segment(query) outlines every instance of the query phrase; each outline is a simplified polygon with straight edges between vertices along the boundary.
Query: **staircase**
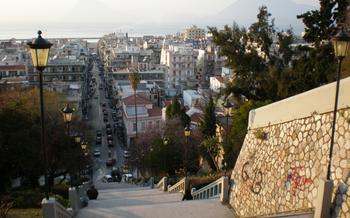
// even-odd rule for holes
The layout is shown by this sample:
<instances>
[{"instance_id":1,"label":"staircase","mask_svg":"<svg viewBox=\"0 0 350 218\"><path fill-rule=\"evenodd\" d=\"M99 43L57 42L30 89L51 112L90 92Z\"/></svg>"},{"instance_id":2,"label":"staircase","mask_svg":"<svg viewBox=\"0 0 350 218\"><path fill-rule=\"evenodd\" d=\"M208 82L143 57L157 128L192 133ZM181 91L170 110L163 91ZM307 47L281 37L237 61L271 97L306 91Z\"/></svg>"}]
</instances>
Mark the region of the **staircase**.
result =
<instances>
[{"instance_id":1,"label":"staircase","mask_svg":"<svg viewBox=\"0 0 350 218\"><path fill-rule=\"evenodd\" d=\"M219 198L191 201L182 201L182 193L172 193L164 192L158 189L150 189L150 187L142 187L122 183L113 185L111 188L103 187L105 189L99 189L99 193L98 200L90 200L88 206L80 210L76 217L81 218L125 218L139 218L143 217L148 218L168 218L177 217L184 218L188 217L195 218L219 218L234 217L233 212L226 206L221 204Z\"/></svg>"}]
</instances>

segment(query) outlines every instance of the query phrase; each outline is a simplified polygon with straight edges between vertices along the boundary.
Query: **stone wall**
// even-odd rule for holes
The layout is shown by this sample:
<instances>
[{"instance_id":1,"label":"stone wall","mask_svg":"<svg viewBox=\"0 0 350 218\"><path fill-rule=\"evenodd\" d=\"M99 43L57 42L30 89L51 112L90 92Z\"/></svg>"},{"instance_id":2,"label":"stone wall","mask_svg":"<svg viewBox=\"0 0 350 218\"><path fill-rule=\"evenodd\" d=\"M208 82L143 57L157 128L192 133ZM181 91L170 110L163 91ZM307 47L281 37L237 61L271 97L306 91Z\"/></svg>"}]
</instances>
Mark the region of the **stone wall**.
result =
<instances>
[{"instance_id":1,"label":"stone wall","mask_svg":"<svg viewBox=\"0 0 350 218\"><path fill-rule=\"evenodd\" d=\"M288 120L283 117L279 117L273 110L270 114L267 108L271 109L271 105L257 110L250 114L250 128L247 134L240 154L231 177L235 184L231 186L230 203L238 215L244 217L284 213L307 210L313 210L318 192L319 180L326 177L333 117L332 111L325 112L317 109L324 108L331 108L331 105L325 107L322 94L316 99L317 93L327 92L333 94L333 102L335 90L334 84L325 86L273 104L274 111L283 110L292 114L298 114L298 111L289 111L294 109L285 105L295 105L302 107L303 113ZM334 182L333 199L333 217L350 217L350 106L350 78L342 80L342 91L341 96L342 102L337 114L337 123L331 171L331 178ZM300 98L305 102L318 102L310 104L300 104ZM269 122L266 116L270 116L275 122ZM254 125L254 119L259 122ZM265 116L261 120L258 116Z\"/></svg>"}]
</instances>

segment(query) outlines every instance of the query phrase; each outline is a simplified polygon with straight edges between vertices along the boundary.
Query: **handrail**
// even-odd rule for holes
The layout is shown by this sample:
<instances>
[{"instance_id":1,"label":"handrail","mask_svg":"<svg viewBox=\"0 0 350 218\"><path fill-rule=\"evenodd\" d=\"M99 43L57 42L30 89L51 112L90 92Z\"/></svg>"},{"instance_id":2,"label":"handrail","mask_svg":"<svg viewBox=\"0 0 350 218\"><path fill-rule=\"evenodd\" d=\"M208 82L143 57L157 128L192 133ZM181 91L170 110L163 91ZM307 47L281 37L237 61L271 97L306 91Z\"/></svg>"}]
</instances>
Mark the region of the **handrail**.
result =
<instances>
[{"instance_id":1,"label":"handrail","mask_svg":"<svg viewBox=\"0 0 350 218\"><path fill-rule=\"evenodd\" d=\"M188 181L187 177L185 177L183 178L175 184L172 186L168 187L168 192L172 193L179 192L183 193L184 194L187 187L186 188L187 184L187 180Z\"/></svg>"},{"instance_id":2,"label":"handrail","mask_svg":"<svg viewBox=\"0 0 350 218\"><path fill-rule=\"evenodd\" d=\"M73 216L74 215L70 212L54 198L45 199L45 197L42 201L42 204L43 218L72 218Z\"/></svg>"},{"instance_id":3,"label":"handrail","mask_svg":"<svg viewBox=\"0 0 350 218\"><path fill-rule=\"evenodd\" d=\"M221 201L223 202L227 201L228 195L228 188L229 190L228 183L228 178L226 177L222 177L204 187L198 190L192 189L192 192L193 200L197 200L213 198L221 196L220 197Z\"/></svg>"},{"instance_id":4,"label":"handrail","mask_svg":"<svg viewBox=\"0 0 350 218\"><path fill-rule=\"evenodd\" d=\"M156 187L163 190L163 191L167 191L167 180L168 182L167 177L163 177L156 185Z\"/></svg>"}]
</instances>

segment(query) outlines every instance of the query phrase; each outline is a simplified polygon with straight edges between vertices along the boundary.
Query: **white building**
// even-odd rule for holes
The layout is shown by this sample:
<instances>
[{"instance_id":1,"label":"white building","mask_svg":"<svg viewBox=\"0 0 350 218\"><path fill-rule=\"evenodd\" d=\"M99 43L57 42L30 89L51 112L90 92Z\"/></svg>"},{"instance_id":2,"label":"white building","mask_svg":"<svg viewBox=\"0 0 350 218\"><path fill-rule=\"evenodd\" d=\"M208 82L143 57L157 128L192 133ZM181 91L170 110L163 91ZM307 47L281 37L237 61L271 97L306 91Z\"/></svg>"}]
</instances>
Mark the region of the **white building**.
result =
<instances>
[{"instance_id":1,"label":"white building","mask_svg":"<svg viewBox=\"0 0 350 218\"><path fill-rule=\"evenodd\" d=\"M128 147L132 143L135 137L136 133L136 125L137 127L138 133L146 131L146 130L155 129L155 130L160 129L161 125L162 117L162 113L161 108L153 105L152 102L142 96L136 95L137 114L137 118L138 122L136 123L136 119L134 103L134 96L132 95L127 97L122 100L123 116L123 121L125 126L127 145Z\"/></svg>"},{"instance_id":2,"label":"white building","mask_svg":"<svg viewBox=\"0 0 350 218\"><path fill-rule=\"evenodd\" d=\"M191 87L196 87L197 83L194 73L194 67L193 48L189 45L169 45L167 48L163 46L161 53L161 64L162 64L168 67L167 72L165 76L165 87L169 90L175 90L178 95L184 88Z\"/></svg>"},{"instance_id":3,"label":"white building","mask_svg":"<svg viewBox=\"0 0 350 218\"><path fill-rule=\"evenodd\" d=\"M190 108L195 106L200 103L203 99L203 96L199 94L199 92L195 90L184 90L183 92L184 106L186 106Z\"/></svg>"},{"instance_id":4,"label":"white building","mask_svg":"<svg viewBox=\"0 0 350 218\"><path fill-rule=\"evenodd\" d=\"M196 25L193 26L185 30L184 37L185 40L195 40L204 39L206 35L205 30L197 27Z\"/></svg>"},{"instance_id":5,"label":"white building","mask_svg":"<svg viewBox=\"0 0 350 218\"><path fill-rule=\"evenodd\" d=\"M225 87L224 78L220 76L212 76L214 77L210 77L210 89L214 92L218 93L220 90L221 89Z\"/></svg>"}]
</instances>

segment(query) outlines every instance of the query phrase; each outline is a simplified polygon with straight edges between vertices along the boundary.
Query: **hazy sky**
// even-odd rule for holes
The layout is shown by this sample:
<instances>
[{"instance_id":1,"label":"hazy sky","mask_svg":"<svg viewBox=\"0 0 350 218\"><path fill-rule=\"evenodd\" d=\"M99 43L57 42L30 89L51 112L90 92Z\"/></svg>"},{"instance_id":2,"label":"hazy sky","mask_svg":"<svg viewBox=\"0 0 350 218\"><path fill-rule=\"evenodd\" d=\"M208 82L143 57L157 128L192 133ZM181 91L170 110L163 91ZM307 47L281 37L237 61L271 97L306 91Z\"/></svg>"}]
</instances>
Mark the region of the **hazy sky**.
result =
<instances>
[{"instance_id":1,"label":"hazy sky","mask_svg":"<svg viewBox=\"0 0 350 218\"><path fill-rule=\"evenodd\" d=\"M104 7L108 7L112 11L125 13L125 16L132 17L132 15L147 15L151 17L163 16L165 14L170 14L174 16L184 14L190 14L196 16L217 13L237 0L0 0L2 10L0 24L6 24L7 27L9 24L32 23L36 23L42 20L46 22L65 22L65 15L72 13L72 10L79 14L79 6L87 4L97 5L100 1ZM318 0L292 0L298 3L316 5L318 4ZM104 16L106 14L95 14L91 10L88 14L94 17Z\"/></svg>"},{"instance_id":2,"label":"hazy sky","mask_svg":"<svg viewBox=\"0 0 350 218\"><path fill-rule=\"evenodd\" d=\"M91 32L99 27L103 27L108 31L111 27L125 29L138 28L148 25L160 26L165 24L170 26L176 23L181 25L192 19L199 21L206 16L215 15L237 0L0 0L1 9L0 30L0 37L6 35L6 31L12 34L16 31L31 31L38 28L45 29L66 29L70 28L76 31L79 29L86 31L90 28ZM319 0L293 0L294 2L303 4L318 5Z\"/></svg>"}]
</instances>

